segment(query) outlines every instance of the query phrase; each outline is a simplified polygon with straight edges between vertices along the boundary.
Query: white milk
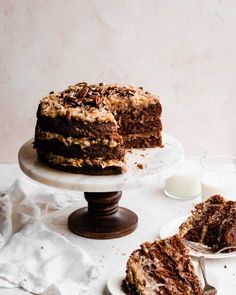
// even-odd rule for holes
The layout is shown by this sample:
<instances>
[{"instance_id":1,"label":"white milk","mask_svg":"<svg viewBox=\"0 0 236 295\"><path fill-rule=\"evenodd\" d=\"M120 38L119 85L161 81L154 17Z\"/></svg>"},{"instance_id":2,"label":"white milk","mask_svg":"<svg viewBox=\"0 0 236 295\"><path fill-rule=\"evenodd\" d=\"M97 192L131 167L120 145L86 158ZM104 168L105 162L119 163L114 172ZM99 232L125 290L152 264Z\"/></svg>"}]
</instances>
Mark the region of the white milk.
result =
<instances>
[{"instance_id":1,"label":"white milk","mask_svg":"<svg viewBox=\"0 0 236 295\"><path fill-rule=\"evenodd\" d=\"M198 196L201 192L201 176L199 163L190 160L184 162L177 173L165 180L165 184L164 191L167 196L178 199L190 199Z\"/></svg>"},{"instance_id":2,"label":"white milk","mask_svg":"<svg viewBox=\"0 0 236 295\"><path fill-rule=\"evenodd\" d=\"M204 200L211 196L215 194L219 194L223 196L227 199L234 200L236 200L236 173L207 172L203 174L202 181L202 199Z\"/></svg>"}]
</instances>

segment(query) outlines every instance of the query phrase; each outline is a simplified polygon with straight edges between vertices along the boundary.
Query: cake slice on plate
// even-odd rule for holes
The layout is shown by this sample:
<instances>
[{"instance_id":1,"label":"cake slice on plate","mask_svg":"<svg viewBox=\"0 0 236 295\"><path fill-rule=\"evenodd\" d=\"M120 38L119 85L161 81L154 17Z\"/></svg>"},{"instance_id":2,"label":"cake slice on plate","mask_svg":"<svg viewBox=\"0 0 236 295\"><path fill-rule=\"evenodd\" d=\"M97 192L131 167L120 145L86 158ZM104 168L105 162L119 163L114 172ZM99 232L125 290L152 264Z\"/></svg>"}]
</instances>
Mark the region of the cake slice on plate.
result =
<instances>
[{"instance_id":1,"label":"cake slice on plate","mask_svg":"<svg viewBox=\"0 0 236 295\"><path fill-rule=\"evenodd\" d=\"M188 250L178 235L161 240L158 240L152 243L147 242L141 245L140 249L133 251L127 263L126 277L123 283L125 293L131 295L149 295L160 294L167 295L165 294L178 295L198 295L202 294L201 284L190 259Z\"/></svg>"},{"instance_id":2,"label":"cake slice on plate","mask_svg":"<svg viewBox=\"0 0 236 295\"><path fill-rule=\"evenodd\" d=\"M228 249L229 252L236 250L236 201L229 201L225 200L223 196L218 195L214 195L209 198L205 201L196 205L192 213L184 223L182 223L179 229L179 233L181 237L187 240L200 243L212 248L214 251L218 251L226 247L235 247L235 249Z\"/></svg>"}]
</instances>

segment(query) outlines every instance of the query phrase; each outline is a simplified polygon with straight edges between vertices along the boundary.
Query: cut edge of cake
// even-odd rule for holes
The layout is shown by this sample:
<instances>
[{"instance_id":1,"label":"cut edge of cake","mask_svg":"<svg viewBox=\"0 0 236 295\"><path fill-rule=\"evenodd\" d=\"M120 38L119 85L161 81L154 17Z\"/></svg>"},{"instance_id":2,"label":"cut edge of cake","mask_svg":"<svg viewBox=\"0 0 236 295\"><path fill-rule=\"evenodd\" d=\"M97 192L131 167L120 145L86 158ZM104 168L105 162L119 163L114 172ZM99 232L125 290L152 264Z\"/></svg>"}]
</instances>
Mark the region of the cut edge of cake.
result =
<instances>
[{"instance_id":1,"label":"cut edge of cake","mask_svg":"<svg viewBox=\"0 0 236 295\"><path fill-rule=\"evenodd\" d=\"M147 242L141 245L140 248L132 252L127 262L126 277L123 282L123 289L126 294L131 295L171 294L182 295L202 294L201 284L191 261L188 250L178 235L176 235L165 239L157 240L152 243Z\"/></svg>"},{"instance_id":2,"label":"cut edge of cake","mask_svg":"<svg viewBox=\"0 0 236 295\"><path fill-rule=\"evenodd\" d=\"M218 251L226 247L236 247L236 201L227 201L223 196L219 195L213 195L203 202L197 204L192 212L192 215L188 217L186 221L181 224L179 228L179 233L181 237L187 240L199 243L211 247L213 251ZM225 251L227 252L236 251L232 248Z\"/></svg>"}]
</instances>

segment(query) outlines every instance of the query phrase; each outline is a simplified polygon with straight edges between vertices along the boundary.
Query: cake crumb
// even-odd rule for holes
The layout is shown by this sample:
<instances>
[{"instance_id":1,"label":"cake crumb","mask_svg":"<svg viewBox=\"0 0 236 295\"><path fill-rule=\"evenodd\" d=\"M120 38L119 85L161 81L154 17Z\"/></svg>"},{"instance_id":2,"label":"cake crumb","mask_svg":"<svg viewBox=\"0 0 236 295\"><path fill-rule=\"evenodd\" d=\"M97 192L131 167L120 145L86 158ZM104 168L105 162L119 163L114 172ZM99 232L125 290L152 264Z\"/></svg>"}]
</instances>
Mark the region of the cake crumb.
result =
<instances>
[{"instance_id":1,"label":"cake crumb","mask_svg":"<svg viewBox=\"0 0 236 295\"><path fill-rule=\"evenodd\" d=\"M127 150L128 153L133 154L133 151L131 150Z\"/></svg>"},{"instance_id":2,"label":"cake crumb","mask_svg":"<svg viewBox=\"0 0 236 295\"><path fill-rule=\"evenodd\" d=\"M145 157L145 155L143 154L141 154L141 157Z\"/></svg>"},{"instance_id":3,"label":"cake crumb","mask_svg":"<svg viewBox=\"0 0 236 295\"><path fill-rule=\"evenodd\" d=\"M139 169L144 169L144 165L140 163L138 163L137 166Z\"/></svg>"},{"instance_id":4,"label":"cake crumb","mask_svg":"<svg viewBox=\"0 0 236 295\"><path fill-rule=\"evenodd\" d=\"M41 249L44 249L43 245L42 247L41 245Z\"/></svg>"},{"instance_id":5,"label":"cake crumb","mask_svg":"<svg viewBox=\"0 0 236 295\"><path fill-rule=\"evenodd\" d=\"M224 265L224 268L227 268L227 265Z\"/></svg>"}]
</instances>

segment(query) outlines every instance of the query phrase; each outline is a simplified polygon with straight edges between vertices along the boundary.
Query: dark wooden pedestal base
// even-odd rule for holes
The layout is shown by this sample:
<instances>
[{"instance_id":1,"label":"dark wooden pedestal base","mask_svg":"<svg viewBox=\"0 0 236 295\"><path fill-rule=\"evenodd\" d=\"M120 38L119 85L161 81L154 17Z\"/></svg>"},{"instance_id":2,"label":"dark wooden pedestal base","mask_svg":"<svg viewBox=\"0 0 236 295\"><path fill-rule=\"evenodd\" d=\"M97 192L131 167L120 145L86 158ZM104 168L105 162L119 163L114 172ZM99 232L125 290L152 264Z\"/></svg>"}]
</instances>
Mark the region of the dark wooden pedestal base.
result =
<instances>
[{"instance_id":1,"label":"dark wooden pedestal base","mask_svg":"<svg viewBox=\"0 0 236 295\"><path fill-rule=\"evenodd\" d=\"M122 194L121 190L117 192L111 192L95 193L85 192L84 195L88 203L88 207L85 207L77 210L70 215L68 221L68 226L71 231L76 234L82 236L89 238L96 239L109 239L118 238L127 235L131 233L137 228L138 218L136 214L130 210L122 207L117 206Z\"/></svg>"}]
</instances>

